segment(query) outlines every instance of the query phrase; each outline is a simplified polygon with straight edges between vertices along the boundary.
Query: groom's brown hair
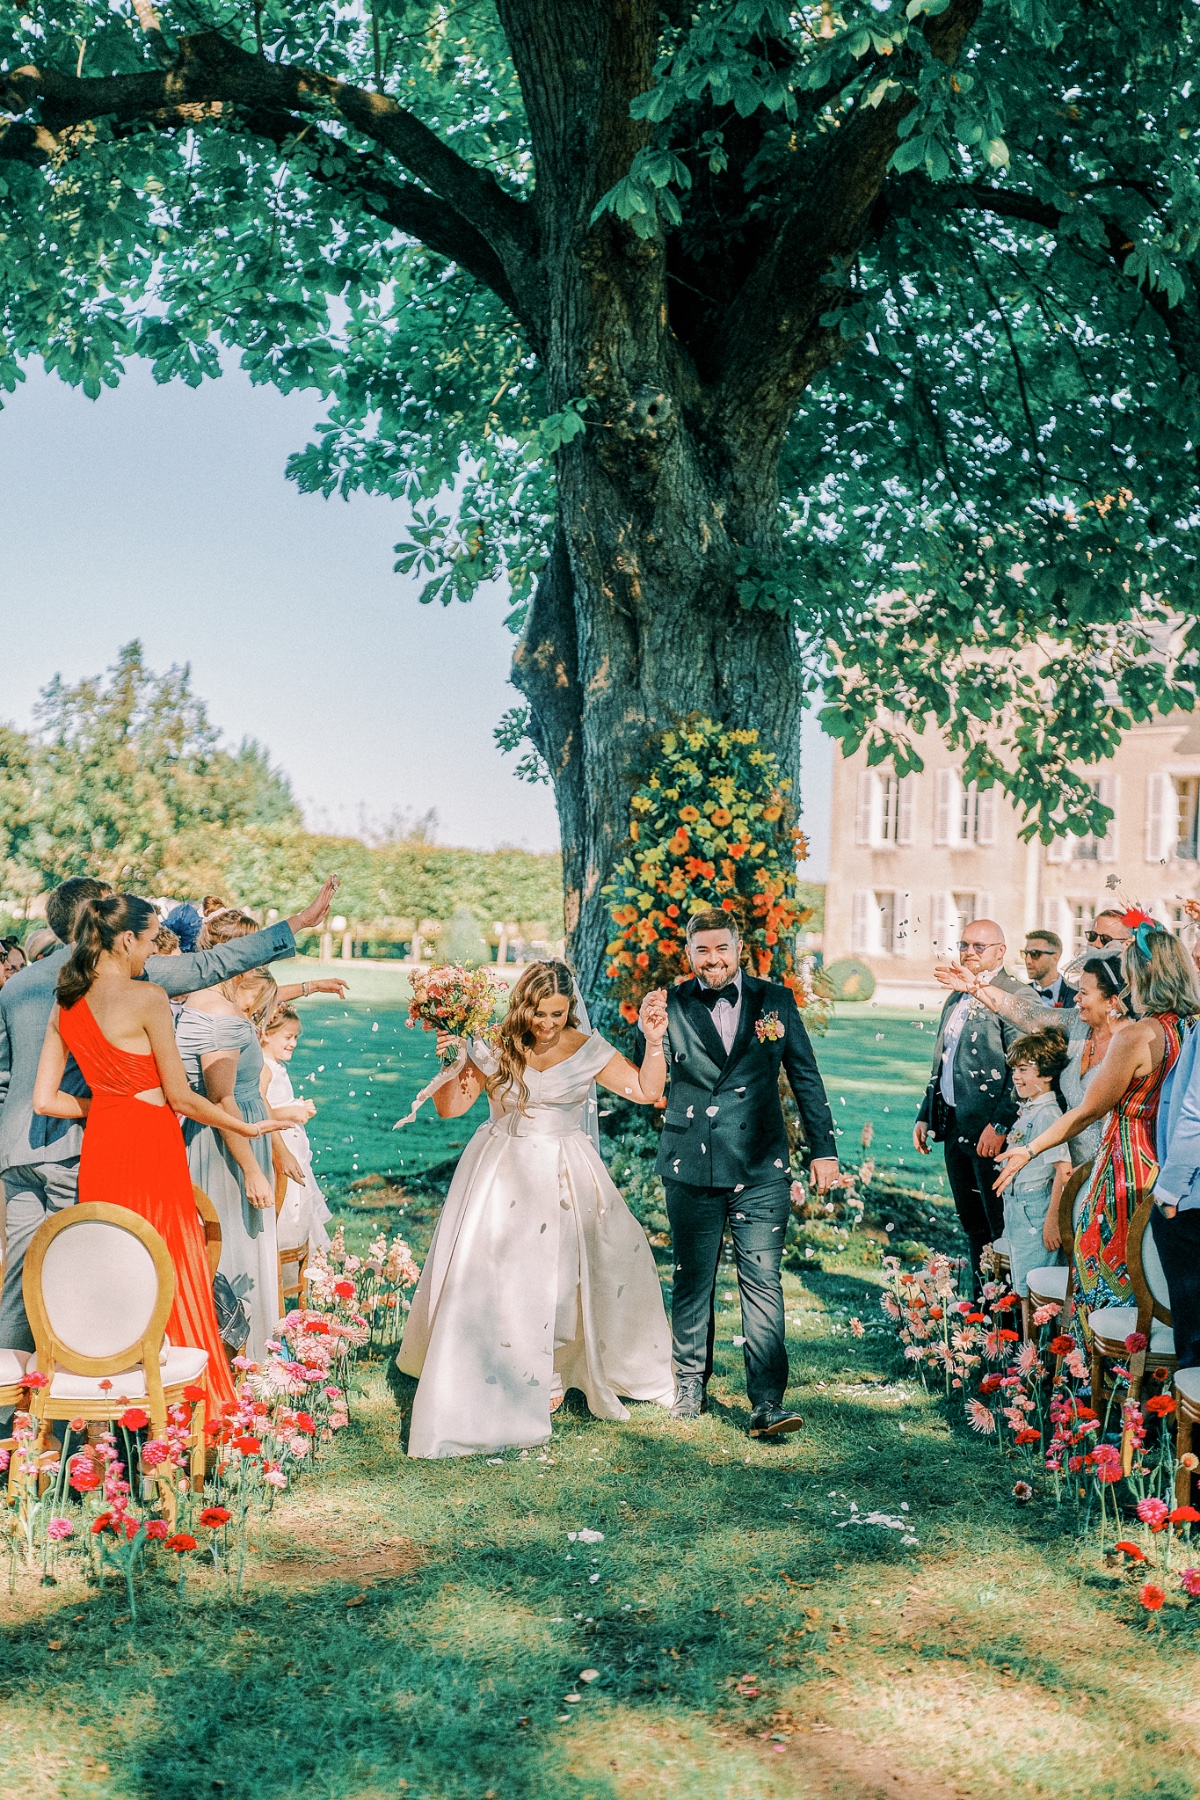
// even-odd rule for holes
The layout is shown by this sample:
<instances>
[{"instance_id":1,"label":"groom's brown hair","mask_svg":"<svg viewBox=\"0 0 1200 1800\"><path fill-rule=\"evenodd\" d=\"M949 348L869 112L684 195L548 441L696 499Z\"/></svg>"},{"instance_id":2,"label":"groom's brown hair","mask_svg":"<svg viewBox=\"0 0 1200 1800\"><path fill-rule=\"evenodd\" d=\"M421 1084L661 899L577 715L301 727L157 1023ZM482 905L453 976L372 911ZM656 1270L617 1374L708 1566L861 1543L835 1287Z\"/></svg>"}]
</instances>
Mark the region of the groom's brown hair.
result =
<instances>
[{"instance_id":1,"label":"groom's brown hair","mask_svg":"<svg viewBox=\"0 0 1200 1800\"><path fill-rule=\"evenodd\" d=\"M685 930L686 941L690 945L697 933L711 931L727 931L738 943L742 941L737 921L732 912L716 909L711 909L693 915L688 921Z\"/></svg>"}]
</instances>

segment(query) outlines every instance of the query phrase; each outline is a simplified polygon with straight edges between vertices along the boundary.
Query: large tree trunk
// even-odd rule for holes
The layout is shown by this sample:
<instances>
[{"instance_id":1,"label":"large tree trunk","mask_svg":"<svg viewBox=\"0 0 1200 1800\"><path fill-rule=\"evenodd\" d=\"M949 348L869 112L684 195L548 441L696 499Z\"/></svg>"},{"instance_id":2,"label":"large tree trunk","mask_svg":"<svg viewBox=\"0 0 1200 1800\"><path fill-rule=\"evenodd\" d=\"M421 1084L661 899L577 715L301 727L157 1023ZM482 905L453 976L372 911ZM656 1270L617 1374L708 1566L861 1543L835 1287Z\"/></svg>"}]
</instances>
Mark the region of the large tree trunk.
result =
<instances>
[{"instance_id":1,"label":"large tree trunk","mask_svg":"<svg viewBox=\"0 0 1200 1800\"><path fill-rule=\"evenodd\" d=\"M668 397L657 393L651 422L645 402L634 403L625 434L615 435L607 420L561 454L559 520L554 552L542 578L514 664L514 677L531 704L534 736L552 771L562 832L566 918L571 958L587 993L600 987L605 943L613 933L603 892L627 828L629 795L645 773L654 735L693 711L739 726L754 725L798 790L802 667L795 630L788 620L768 611L744 609L737 598L738 546L771 528L773 504L734 538L728 527L737 502L726 481L705 479L697 452Z\"/></svg>"}]
</instances>

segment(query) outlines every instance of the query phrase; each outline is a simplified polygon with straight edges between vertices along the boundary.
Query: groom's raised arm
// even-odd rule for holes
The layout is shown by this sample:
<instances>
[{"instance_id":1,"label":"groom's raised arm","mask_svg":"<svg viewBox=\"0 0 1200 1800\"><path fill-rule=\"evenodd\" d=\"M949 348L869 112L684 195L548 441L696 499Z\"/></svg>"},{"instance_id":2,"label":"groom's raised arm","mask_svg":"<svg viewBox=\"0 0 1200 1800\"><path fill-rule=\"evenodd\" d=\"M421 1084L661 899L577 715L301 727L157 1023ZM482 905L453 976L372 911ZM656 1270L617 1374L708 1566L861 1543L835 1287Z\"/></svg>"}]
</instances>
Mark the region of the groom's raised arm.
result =
<instances>
[{"instance_id":1,"label":"groom's raised arm","mask_svg":"<svg viewBox=\"0 0 1200 1800\"><path fill-rule=\"evenodd\" d=\"M173 956L154 956L148 959L145 968L146 978L164 989L169 996L187 995L210 987L252 969L295 954L295 939L289 923L281 922L212 948Z\"/></svg>"},{"instance_id":2,"label":"groom's raised arm","mask_svg":"<svg viewBox=\"0 0 1200 1800\"><path fill-rule=\"evenodd\" d=\"M838 1154L831 1110L810 1042L793 995L788 989L783 1015L786 1028L783 1058L783 1065L800 1113L812 1161L837 1159Z\"/></svg>"}]
</instances>

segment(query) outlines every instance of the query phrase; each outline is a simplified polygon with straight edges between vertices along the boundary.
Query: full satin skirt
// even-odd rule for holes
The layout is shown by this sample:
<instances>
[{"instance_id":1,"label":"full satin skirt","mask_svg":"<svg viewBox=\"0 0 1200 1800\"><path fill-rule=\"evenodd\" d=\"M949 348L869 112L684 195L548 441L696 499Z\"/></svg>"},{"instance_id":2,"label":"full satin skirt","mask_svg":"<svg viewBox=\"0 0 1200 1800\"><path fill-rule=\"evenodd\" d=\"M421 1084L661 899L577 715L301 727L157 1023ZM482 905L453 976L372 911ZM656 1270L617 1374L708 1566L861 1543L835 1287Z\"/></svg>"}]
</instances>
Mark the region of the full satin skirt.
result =
<instances>
[{"instance_id":1,"label":"full satin skirt","mask_svg":"<svg viewBox=\"0 0 1200 1800\"><path fill-rule=\"evenodd\" d=\"M131 1097L111 1098L100 1094L93 1101L86 1124L79 1173L78 1193L80 1202L103 1202L123 1206L145 1219L164 1241L174 1268L176 1284L174 1303L166 1326L172 1344L207 1350L209 1358L207 1374L210 1399L214 1408L235 1399L231 1376L216 1317L203 1230L192 1192L192 1180L179 1124L173 1110Z\"/></svg>"},{"instance_id":2,"label":"full satin skirt","mask_svg":"<svg viewBox=\"0 0 1200 1800\"><path fill-rule=\"evenodd\" d=\"M416 1290L398 1360L399 1369L419 1379L408 1440L410 1456L433 1458L535 1446L549 1440L552 1377L583 1391L593 1416L620 1421L629 1416L620 1396L670 1406L674 1396L670 1335L652 1251L641 1227L629 1212L590 1139L579 1129L560 1136L528 1129L530 1122L510 1113L479 1128L462 1155Z\"/></svg>"}]
</instances>

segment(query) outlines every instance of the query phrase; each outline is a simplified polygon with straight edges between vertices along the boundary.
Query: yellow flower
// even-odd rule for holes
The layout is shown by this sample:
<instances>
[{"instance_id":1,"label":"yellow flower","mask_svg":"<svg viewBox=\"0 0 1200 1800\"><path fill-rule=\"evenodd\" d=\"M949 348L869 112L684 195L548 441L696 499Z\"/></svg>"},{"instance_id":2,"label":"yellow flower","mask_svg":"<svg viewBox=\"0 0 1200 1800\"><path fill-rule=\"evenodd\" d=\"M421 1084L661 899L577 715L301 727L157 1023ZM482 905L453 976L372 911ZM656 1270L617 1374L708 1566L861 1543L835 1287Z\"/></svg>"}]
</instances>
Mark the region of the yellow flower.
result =
<instances>
[{"instance_id":1,"label":"yellow flower","mask_svg":"<svg viewBox=\"0 0 1200 1800\"><path fill-rule=\"evenodd\" d=\"M631 803L632 807L638 811L644 813L650 811L653 805L653 801L649 797L639 794L635 794L632 798Z\"/></svg>"},{"instance_id":2,"label":"yellow flower","mask_svg":"<svg viewBox=\"0 0 1200 1800\"><path fill-rule=\"evenodd\" d=\"M683 823L692 824L700 820L701 815L696 807L687 805L680 809L678 816Z\"/></svg>"}]
</instances>

